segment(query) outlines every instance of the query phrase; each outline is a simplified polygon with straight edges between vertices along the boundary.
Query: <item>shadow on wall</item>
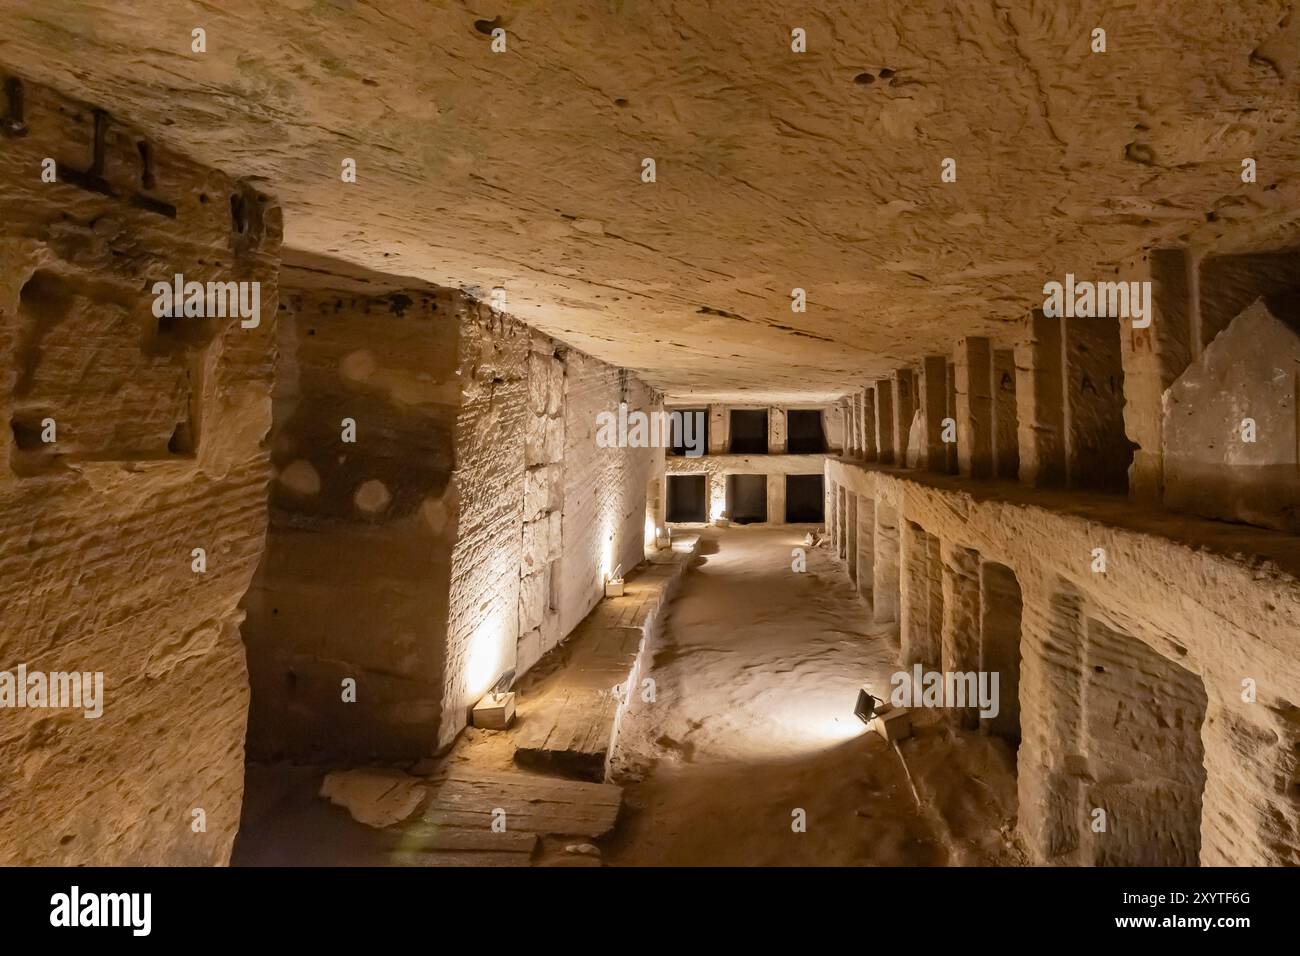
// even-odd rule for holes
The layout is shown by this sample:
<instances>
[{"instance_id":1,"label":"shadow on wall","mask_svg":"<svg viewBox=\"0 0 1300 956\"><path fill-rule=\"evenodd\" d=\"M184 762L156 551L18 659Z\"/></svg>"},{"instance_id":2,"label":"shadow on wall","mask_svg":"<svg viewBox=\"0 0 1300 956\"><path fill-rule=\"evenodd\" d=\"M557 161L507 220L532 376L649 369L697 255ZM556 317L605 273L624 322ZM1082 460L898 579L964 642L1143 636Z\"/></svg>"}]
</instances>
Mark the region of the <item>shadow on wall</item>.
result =
<instances>
[{"instance_id":1,"label":"shadow on wall","mask_svg":"<svg viewBox=\"0 0 1300 956\"><path fill-rule=\"evenodd\" d=\"M768 454L769 448L768 413L766 409L754 410L732 409L730 413L729 450L730 454Z\"/></svg>"},{"instance_id":2,"label":"shadow on wall","mask_svg":"<svg viewBox=\"0 0 1300 956\"><path fill-rule=\"evenodd\" d=\"M822 523L824 519L824 478L822 474L786 476L786 505L785 522L790 523Z\"/></svg>"},{"instance_id":3,"label":"shadow on wall","mask_svg":"<svg viewBox=\"0 0 1300 956\"><path fill-rule=\"evenodd\" d=\"M738 524L763 523L768 520L767 507L767 476L762 474L733 474L727 476L727 511L732 522Z\"/></svg>"},{"instance_id":4,"label":"shadow on wall","mask_svg":"<svg viewBox=\"0 0 1300 956\"><path fill-rule=\"evenodd\" d=\"M458 389L442 387L455 379L457 334L429 334L439 308L433 297L407 293L389 309L378 299L321 292L288 294L279 329L280 375L276 385L272 439L271 522L263 561L244 603L248 614L243 628L252 686L247 752L254 758L392 757L432 752L441 722L454 525L442 508L454 464Z\"/></svg>"},{"instance_id":5,"label":"shadow on wall","mask_svg":"<svg viewBox=\"0 0 1300 956\"><path fill-rule=\"evenodd\" d=\"M707 521L707 476L703 474L697 475L667 475L667 521L674 523L698 523Z\"/></svg>"},{"instance_id":6,"label":"shadow on wall","mask_svg":"<svg viewBox=\"0 0 1300 956\"><path fill-rule=\"evenodd\" d=\"M792 409L787 412L787 450L789 454L820 454L827 452L827 444L820 410L800 410Z\"/></svg>"}]
</instances>

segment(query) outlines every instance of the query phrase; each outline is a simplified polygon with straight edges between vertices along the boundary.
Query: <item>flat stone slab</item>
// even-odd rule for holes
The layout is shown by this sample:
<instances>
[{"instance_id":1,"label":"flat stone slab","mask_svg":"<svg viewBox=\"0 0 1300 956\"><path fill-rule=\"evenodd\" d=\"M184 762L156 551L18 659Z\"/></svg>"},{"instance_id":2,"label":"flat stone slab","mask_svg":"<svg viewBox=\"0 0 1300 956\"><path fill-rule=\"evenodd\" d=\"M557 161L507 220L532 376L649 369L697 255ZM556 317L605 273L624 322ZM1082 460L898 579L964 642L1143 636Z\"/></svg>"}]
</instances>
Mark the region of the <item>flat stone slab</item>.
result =
<instances>
[{"instance_id":1,"label":"flat stone slab","mask_svg":"<svg viewBox=\"0 0 1300 956\"><path fill-rule=\"evenodd\" d=\"M487 849L517 852L523 849L508 842L533 834L580 836L592 839L608 834L615 825L622 802L622 788L611 784L582 782L510 772L503 773L451 770L443 777L428 782L429 800L408 831L418 836L427 832L421 825L434 829L453 828L479 834L478 842L447 848L452 849ZM493 819L504 819L505 832L492 833Z\"/></svg>"},{"instance_id":2,"label":"flat stone slab","mask_svg":"<svg viewBox=\"0 0 1300 956\"><path fill-rule=\"evenodd\" d=\"M380 768L360 768L330 772L324 777L319 795L348 810L354 820L372 827L381 828L388 827L409 817L421 803L424 797L422 781L398 771Z\"/></svg>"},{"instance_id":3,"label":"flat stone slab","mask_svg":"<svg viewBox=\"0 0 1300 956\"><path fill-rule=\"evenodd\" d=\"M612 734L620 704L611 691L578 687L557 690L520 725L514 759L520 766L583 780L599 782L604 780L607 759L613 743ZM608 682L611 687L619 681L619 675L626 676L634 658L633 653L627 667L615 671ZM586 672L582 678L591 678L591 672Z\"/></svg>"},{"instance_id":4,"label":"flat stone slab","mask_svg":"<svg viewBox=\"0 0 1300 956\"><path fill-rule=\"evenodd\" d=\"M522 767L593 782L605 781L608 759L614 745L623 703L614 689L625 686L636 670L644 641L675 582L689 564L699 539L696 535L675 539L672 549L657 553L668 556L668 563L646 564L628 578L624 596L602 600L554 653L563 655L564 663L522 693L525 699L514 732L514 761Z\"/></svg>"}]
</instances>

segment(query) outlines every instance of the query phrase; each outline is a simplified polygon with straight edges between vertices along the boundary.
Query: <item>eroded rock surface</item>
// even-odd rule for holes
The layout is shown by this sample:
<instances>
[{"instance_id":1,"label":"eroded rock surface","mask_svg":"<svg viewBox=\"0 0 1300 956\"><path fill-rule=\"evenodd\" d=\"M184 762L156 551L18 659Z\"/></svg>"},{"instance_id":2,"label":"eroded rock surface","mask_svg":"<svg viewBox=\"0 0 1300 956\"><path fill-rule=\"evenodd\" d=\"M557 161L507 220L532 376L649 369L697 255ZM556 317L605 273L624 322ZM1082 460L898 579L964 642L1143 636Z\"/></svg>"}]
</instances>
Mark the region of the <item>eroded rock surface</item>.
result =
<instances>
[{"instance_id":1,"label":"eroded rock surface","mask_svg":"<svg viewBox=\"0 0 1300 956\"><path fill-rule=\"evenodd\" d=\"M1051 0L967 5L931 0L873 6L834 1L803 13L772 2L711 7L677 0L615 5L553 4L473 11L412 0L349 4L237 0L199 9L140 0L92 4L15 0L0 10L0 62L134 119L202 162L271 183L285 206L288 244L448 286L506 290L511 312L599 358L636 369L667 393L718 399L760 389L776 400L826 400L915 356L946 352L959 334L999 335L1040 300L1044 280L1102 272L1146 246L1185 241L1206 249L1294 239L1300 148L1296 22L1287 2L1130 4ZM506 29L507 52L494 54L485 23ZM1258 184L1240 181L1244 157L1258 161ZM807 290L808 312L791 313L791 289ZM791 52L793 27L807 31L807 53ZM641 183L642 159L656 159L657 182ZM942 159L956 159L957 182L940 181ZM1091 32L1106 29L1107 52L1091 52ZM190 52L194 28L206 30L206 53ZM343 159L356 160L356 183L341 182Z\"/></svg>"}]
</instances>

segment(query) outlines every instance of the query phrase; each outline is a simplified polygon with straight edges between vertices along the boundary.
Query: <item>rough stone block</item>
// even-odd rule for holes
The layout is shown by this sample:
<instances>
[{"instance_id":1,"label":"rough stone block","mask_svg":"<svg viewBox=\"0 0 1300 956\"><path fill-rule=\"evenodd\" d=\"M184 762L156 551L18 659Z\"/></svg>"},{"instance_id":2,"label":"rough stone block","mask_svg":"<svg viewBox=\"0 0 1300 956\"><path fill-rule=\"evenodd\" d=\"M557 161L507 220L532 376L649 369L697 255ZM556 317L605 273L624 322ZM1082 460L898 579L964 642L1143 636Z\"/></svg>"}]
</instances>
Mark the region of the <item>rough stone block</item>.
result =
<instances>
[{"instance_id":1,"label":"rough stone block","mask_svg":"<svg viewBox=\"0 0 1300 956\"><path fill-rule=\"evenodd\" d=\"M525 521L536 520L551 509L551 499L554 480L551 473L553 469L547 466L541 466L528 469L525 474L525 491L523 507L523 517Z\"/></svg>"},{"instance_id":2,"label":"rough stone block","mask_svg":"<svg viewBox=\"0 0 1300 956\"><path fill-rule=\"evenodd\" d=\"M521 632L526 632L540 627L546 611L548 597L547 574L545 570L522 577L520 584L519 609L519 627Z\"/></svg>"},{"instance_id":3,"label":"rough stone block","mask_svg":"<svg viewBox=\"0 0 1300 956\"><path fill-rule=\"evenodd\" d=\"M1300 336L1296 331L1296 315L1288 307L1259 300L1235 318L1165 394L1163 423L1165 504L1171 509L1300 533L1300 465L1297 460L1297 377L1300 373Z\"/></svg>"},{"instance_id":4,"label":"rough stone block","mask_svg":"<svg viewBox=\"0 0 1300 956\"><path fill-rule=\"evenodd\" d=\"M549 424L551 420L545 417L526 415L524 420L525 468L531 468L549 463L553 460L549 457L550 449L548 441Z\"/></svg>"},{"instance_id":5,"label":"rough stone block","mask_svg":"<svg viewBox=\"0 0 1300 956\"><path fill-rule=\"evenodd\" d=\"M563 461L565 449L565 426L564 419L558 417L545 419L544 447L543 454L545 463L557 464Z\"/></svg>"},{"instance_id":6,"label":"rough stone block","mask_svg":"<svg viewBox=\"0 0 1300 956\"><path fill-rule=\"evenodd\" d=\"M527 365L528 387L528 408L533 415L540 416L548 414L548 405L551 388L551 360L547 356L534 353L528 354Z\"/></svg>"},{"instance_id":7,"label":"rough stone block","mask_svg":"<svg viewBox=\"0 0 1300 956\"><path fill-rule=\"evenodd\" d=\"M523 527L522 558L521 568L524 574L528 575L541 571L550 559L551 546L549 540L551 523L547 518L525 523Z\"/></svg>"},{"instance_id":8,"label":"rough stone block","mask_svg":"<svg viewBox=\"0 0 1300 956\"><path fill-rule=\"evenodd\" d=\"M544 619L541 629L541 652L544 654L558 646L564 636L559 616L555 614L548 614Z\"/></svg>"},{"instance_id":9,"label":"rough stone block","mask_svg":"<svg viewBox=\"0 0 1300 956\"><path fill-rule=\"evenodd\" d=\"M544 652L542 648L542 633L539 627L521 634L517 645L516 670L517 674L522 674L529 670L541 657Z\"/></svg>"},{"instance_id":10,"label":"rough stone block","mask_svg":"<svg viewBox=\"0 0 1300 956\"><path fill-rule=\"evenodd\" d=\"M560 416L563 406L565 374L564 364L560 361L552 359L549 363L549 374L547 380L547 397L546 414L552 417Z\"/></svg>"}]
</instances>

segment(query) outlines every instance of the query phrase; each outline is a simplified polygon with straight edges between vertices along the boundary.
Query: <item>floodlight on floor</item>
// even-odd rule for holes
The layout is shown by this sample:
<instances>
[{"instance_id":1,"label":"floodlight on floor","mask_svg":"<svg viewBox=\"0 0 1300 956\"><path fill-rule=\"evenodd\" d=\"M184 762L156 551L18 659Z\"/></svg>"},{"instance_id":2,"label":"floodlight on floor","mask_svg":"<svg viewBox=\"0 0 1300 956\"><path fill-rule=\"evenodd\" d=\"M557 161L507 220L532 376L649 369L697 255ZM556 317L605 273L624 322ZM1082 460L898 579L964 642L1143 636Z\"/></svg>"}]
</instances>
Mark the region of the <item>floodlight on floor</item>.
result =
<instances>
[{"instance_id":1,"label":"floodlight on floor","mask_svg":"<svg viewBox=\"0 0 1300 956\"><path fill-rule=\"evenodd\" d=\"M605 581L605 597L616 597L623 596L625 587L625 583L622 574L622 564L616 566L610 577Z\"/></svg>"},{"instance_id":2,"label":"floodlight on floor","mask_svg":"<svg viewBox=\"0 0 1300 956\"><path fill-rule=\"evenodd\" d=\"M858 693L854 713L864 724L869 724L875 715L878 707L883 701L875 697L865 688L861 688Z\"/></svg>"}]
</instances>

